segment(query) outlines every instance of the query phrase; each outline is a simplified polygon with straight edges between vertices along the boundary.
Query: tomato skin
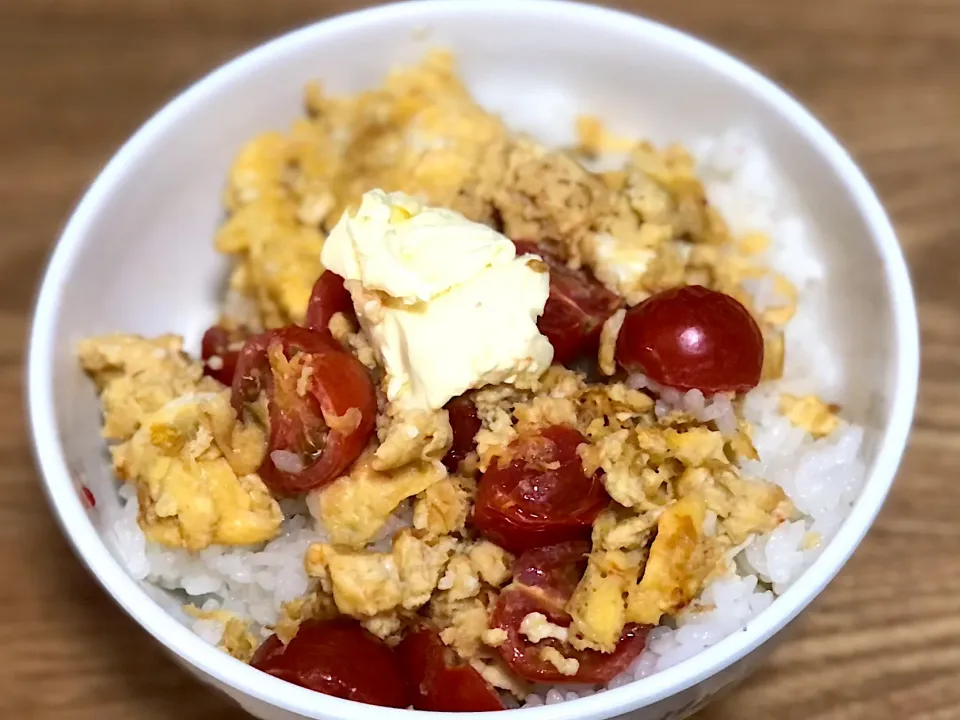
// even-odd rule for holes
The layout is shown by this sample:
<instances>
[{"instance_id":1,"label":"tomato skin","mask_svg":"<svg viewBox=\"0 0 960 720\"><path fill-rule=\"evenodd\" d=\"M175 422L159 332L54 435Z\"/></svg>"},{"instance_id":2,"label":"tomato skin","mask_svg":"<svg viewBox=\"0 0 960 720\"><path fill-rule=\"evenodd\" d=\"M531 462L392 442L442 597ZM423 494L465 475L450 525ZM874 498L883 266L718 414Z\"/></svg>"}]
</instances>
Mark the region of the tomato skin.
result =
<instances>
[{"instance_id":1,"label":"tomato skin","mask_svg":"<svg viewBox=\"0 0 960 720\"><path fill-rule=\"evenodd\" d=\"M590 537L592 523L610 501L601 481L601 470L587 478L576 447L586 441L575 428L557 424L519 438L510 445L509 463L503 464L495 457L480 480L474 508L473 524L483 536L516 555L530 549L572 540L584 540Z\"/></svg>"},{"instance_id":2,"label":"tomato skin","mask_svg":"<svg viewBox=\"0 0 960 720\"><path fill-rule=\"evenodd\" d=\"M618 364L629 372L641 372L660 384L682 390L698 389L705 393L730 392L745 392L759 384L764 355L764 344L761 330L748 310L733 297L699 286L687 286L661 292L627 311L617 342L616 357Z\"/></svg>"},{"instance_id":3,"label":"tomato skin","mask_svg":"<svg viewBox=\"0 0 960 720\"><path fill-rule=\"evenodd\" d=\"M344 278L326 269L319 277L314 286L308 304L305 317L305 327L320 332L329 332L329 321L335 313L340 312L355 318L355 312L350 294L344 287Z\"/></svg>"},{"instance_id":4,"label":"tomato skin","mask_svg":"<svg viewBox=\"0 0 960 720\"><path fill-rule=\"evenodd\" d=\"M532 682L555 683L606 683L627 669L643 650L649 626L627 625L614 652L607 654L591 650L577 650L552 639L536 644L530 642L519 630L522 621L529 613L540 612L553 624L568 627L573 620L564 608L583 574L591 544L586 541L576 541L538 549L525 553L516 560L513 573L513 583L501 593L491 618L491 627L503 629L508 637L498 649L506 664L519 676ZM546 646L553 646L566 657L579 661L578 672L572 676L562 675L552 664L541 657L539 652Z\"/></svg>"},{"instance_id":5,"label":"tomato skin","mask_svg":"<svg viewBox=\"0 0 960 720\"><path fill-rule=\"evenodd\" d=\"M607 683L628 668L644 649L646 637L651 626L626 625L614 653L607 654L592 650L576 650L568 646L562 646L553 639L533 645L519 630L521 622L529 613L539 612L545 615L549 621L562 626L570 625L570 617L564 613L559 613L541 602L535 595L524 589L508 588L502 592L491 618L491 627L503 629L507 634L507 639L498 649L506 664L519 676L530 681L555 684L574 683ZM580 666L576 674L571 676L562 674L550 663L540 657L540 650L547 645L556 647L565 657L577 659Z\"/></svg>"},{"instance_id":6,"label":"tomato skin","mask_svg":"<svg viewBox=\"0 0 960 720\"><path fill-rule=\"evenodd\" d=\"M548 338L554 348L554 363L566 364L584 355L595 355L598 349L600 333L604 322L621 306L621 298L609 291L584 268L576 270L570 268L557 256L533 241L514 241L518 254L539 254L548 266L550 274L550 291L544 311L537 324L540 332Z\"/></svg>"},{"instance_id":7,"label":"tomato skin","mask_svg":"<svg viewBox=\"0 0 960 720\"><path fill-rule=\"evenodd\" d=\"M453 651L447 648L436 631L425 626L408 633L399 645L396 651L413 695L414 709L441 712L478 712L504 710L503 705L497 693L473 667L454 658L455 664L449 662Z\"/></svg>"},{"instance_id":8,"label":"tomato skin","mask_svg":"<svg viewBox=\"0 0 960 720\"><path fill-rule=\"evenodd\" d=\"M229 348L236 339L230 332L221 326L217 325L211 327L205 332L201 342L201 356L204 361L203 373L229 387L232 383L239 355L239 350ZM210 366L209 361L213 357L219 357L222 362L217 370Z\"/></svg>"},{"instance_id":9,"label":"tomato skin","mask_svg":"<svg viewBox=\"0 0 960 720\"><path fill-rule=\"evenodd\" d=\"M377 406L374 385L365 367L355 358L344 350L328 335L296 326L290 326L251 337L241 350L233 385L233 404L241 411L245 402L254 402L262 390L267 394L270 420L270 435L268 452L258 472L266 485L278 494L298 494L333 482L354 462L366 446L375 429ZM302 397L296 392L278 393L277 382L270 365L267 352L273 347L278 347L289 360L299 353L306 355L306 363L312 370L306 382L306 392ZM301 457L304 467L296 472L278 469L271 455L274 450L290 451ZM345 417L353 408L359 412L358 422L352 427L328 427L325 418Z\"/></svg>"},{"instance_id":10,"label":"tomato skin","mask_svg":"<svg viewBox=\"0 0 960 720\"><path fill-rule=\"evenodd\" d=\"M267 354L268 347L274 343L279 343L288 359L298 352L310 354L323 354L333 350L343 350L329 334L320 333L297 326L288 326L249 337L239 352L236 371L232 383L232 403L239 412L245 402L254 402L262 391L272 395L274 380Z\"/></svg>"},{"instance_id":11,"label":"tomato skin","mask_svg":"<svg viewBox=\"0 0 960 720\"><path fill-rule=\"evenodd\" d=\"M443 463L450 473L455 473L465 457L476 449L475 437L481 426L481 422L478 416L476 406L472 399L466 396L460 396L450 400L445 407L448 412L449 419L453 433L453 439L451 447L443 459Z\"/></svg>"},{"instance_id":12,"label":"tomato skin","mask_svg":"<svg viewBox=\"0 0 960 720\"><path fill-rule=\"evenodd\" d=\"M302 624L294 638L285 647L275 634L263 642L251 661L253 667L283 680L320 693L379 706L403 708L410 704L410 695L404 674L393 650L365 630L355 621L343 619L325 621L309 621Z\"/></svg>"},{"instance_id":13,"label":"tomato skin","mask_svg":"<svg viewBox=\"0 0 960 720\"><path fill-rule=\"evenodd\" d=\"M516 559L513 570L513 581L538 597L542 603L550 607L556 614L567 616L563 608L572 595L586 569L587 557L591 551L591 542L586 540L575 540L554 545L529 550Z\"/></svg>"}]
</instances>

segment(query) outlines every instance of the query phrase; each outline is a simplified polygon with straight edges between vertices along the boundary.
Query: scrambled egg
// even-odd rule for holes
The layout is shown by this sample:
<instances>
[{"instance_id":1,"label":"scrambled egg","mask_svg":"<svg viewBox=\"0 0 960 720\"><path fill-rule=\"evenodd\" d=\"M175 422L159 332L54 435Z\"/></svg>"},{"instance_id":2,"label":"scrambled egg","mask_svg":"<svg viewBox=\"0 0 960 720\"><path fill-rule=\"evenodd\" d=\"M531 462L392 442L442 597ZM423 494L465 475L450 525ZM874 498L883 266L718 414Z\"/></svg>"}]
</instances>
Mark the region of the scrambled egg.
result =
<instances>
[{"instance_id":1,"label":"scrambled egg","mask_svg":"<svg viewBox=\"0 0 960 720\"><path fill-rule=\"evenodd\" d=\"M311 512L320 522L334 544L359 548L371 541L402 502L423 492L446 476L446 469L438 461L416 461L391 472L381 473L372 468L372 453L367 453L359 458L348 475L340 478L331 485L308 493L307 502Z\"/></svg>"},{"instance_id":2,"label":"scrambled egg","mask_svg":"<svg viewBox=\"0 0 960 720\"><path fill-rule=\"evenodd\" d=\"M434 536L463 532L470 507L471 498L461 481L453 478L445 478L433 484L417 497L414 507L413 524L416 528Z\"/></svg>"},{"instance_id":3,"label":"scrambled egg","mask_svg":"<svg viewBox=\"0 0 960 720\"><path fill-rule=\"evenodd\" d=\"M780 399L780 410L793 424L809 433L816 438L824 437L833 433L840 426L840 421L832 407L813 395L799 397L785 393Z\"/></svg>"},{"instance_id":4,"label":"scrambled egg","mask_svg":"<svg viewBox=\"0 0 960 720\"><path fill-rule=\"evenodd\" d=\"M476 596L464 599L456 599L447 592L439 592L434 595L429 607L428 614L432 622L439 629L442 641L454 649L461 658L473 658L484 655L487 644L485 640L489 632L489 612L486 597Z\"/></svg>"},{"instance_id":5,"label":"scrambled egg","mask_svg":"<svg viewBox=\"0 0 960 720\"><path fill-rule=\"evenodd\" d=\"M650 548L648 559L640 582L629 590L626 620L642 624L658 625L663 614L672 614L686 606L699 592L707 576L714 568L717 558L711 558L703 541L703 529L706 512L705 502L698 495L689 495L667 508L659 518L656 537Z\"/></svg>"},{"instance_id":6,"label":"scrambled egg","mask_svg":"<svg viewBox=\"0 0 960 720\"><path fill-rule=\"evenodd\" d=\"M598 438L587 447L581 449L581 457L588 472L600 468L604 470L602 481L609 495L620 505L642 511L651 509L663 504L668 498L666 489L677 472L673 464L666 461L666 447L660 455L651 454L649 447L642 447L640 438L645 437L644 429L631 430L623 428Z\"/></svg>"},{"instance_id":7,"label":"scrambled egg","mask_svg":"<svg viewBox=\"0 0 960 720\"><path fill-rule=\"evenodd\" d=\"M578 660L574 658L567 658L554 647L548 646L540 649L539 653L541 658L555 667L562 675L569 676L575 676L579 670L580 664Z\"/></svg>"},{"instance_id":8,"label":"scrambled egg","mask_svg":"<svg viewBox=\"0 0 960 720\"><path fill-rule=\"evenodd\" d=\"M626 316L626 309L620 308L604 322L601 330L598 354L598 368L605 376L614 376L617 371L616 358L616 345L619 334Z\"/></svg>"},{"instance_id":9,"label":"scrambled egg","mask_svg":"<svg viewBox=\"0 0 960 720\"><path fill-rule=\"evenodd\" d=\"M516 257L514 244L501 234L451 211L424 207L407 195L374 191L366 193L356 216L345 215L331 232L322 255L323 264L346 279L361 324L377 352L386 373L386 397L391 403L408 410L435 410L467 390L489 384L512 383L524 375L536 377L550 365L554 349L536 327L549 293L549 274L537 256Z\"/></svg>"},{"instance_id":10,"label":"scrambled egg","mask_svg":"<svg viewBox=\"0 0 960 720\"><path fill-rule=\"evenodd\" d=\"M202 364L185 356L180 339L170 335L151 340L129 335L112 335L83 341L78 350L82 367L94 378L101 393L105 436L123 442L112 449L116 475L137 484L141 526L149 539L166 545L197 550L214 543L243 545L262 542L275 536L283 517L279 507L256 474L265 452L266 440L260 427L238 423L227 393L218 382L202 376Z\"/></svg>"},{"instance_id":11,"label":"scrambled egg","mask_svg":"<svg viewBox=\"0 0 960 720\"><path fill-rule=\"evenodd\" d=\"M519 628L519 632L524 635L533 643L538 643L546 639L551 638L564 642L568 640L569 629L549 622L544 614L537 612L533 612L526 615L522 620Z\"/></svg>"},{"instance_id":12,"label":"scrambled egg","mask_svg":"<svg viewBox=\"0 0 960 720\"><path fill-rule=\"evenodd\" d=\"M682 497L691 494L698 494L704 498L707 508L718 516L719 527L732 545L738 545L754 534L769 532L783 521L792 517L795 509L781 487L762 481L742 478L731 468L711 472L703 468L689 468L676 481L677 494Z\"/></svg>"},{"instance_id":13,"label":"scrambled egg","mask_svg":"<svg viewBox=\"0 0 960 720\"><path fill-rule=\"evenodd\" d=\"M287 602L282 605L279 617L273 629L278 638L286 645L296 634L301 624L309 620L323 620L335 618L339 613L331 595L320 587L315 587L305 595Z\"/></svg>"},{"instance_id":14,"label":"scrambled egg","mask_svg":"<svg viewBox=\"0 0 960 720\"><path fill-rule=\"evenodd\" d=\"M176 398L197 391L217 391L221 386L213 380L203 377L203 364L190 358L182 351L182 338L168 334L151 340L134 335L115 334L85 340L78 346L78 354L81 365L94 380L100 393L103 417L102 435L109 440L126 440L133 436L145 418Z\"/></svg>"},{"instance_id":15,"label":"scrambled egg","mask_svg":"<svg viewBox=\"0 0 960 720\"><path fill-rule=\"evenodd\" d=\"M725 439L719 431L711 430L703 426L699 426L680 432L670 427L663 432L663 438L669 453L676 457L685 467L696 467L713 465L726 466L729 462L724 453Z\"/></svg>"},{"instance_id":16,"label":"scrambled egg","mask_svg":"<svg viewBox=\"0 0 960 720\"><path fill-rule=\"evenodd\" d=\"M448 591L452 600L460 600L475 596L480 592L481 586L478 576L474 570L469 559L462 555L457 555L450 559L445 575L441 578L437 586L438 590Z\"/></svg>"},{"instance_id":17,"label":"scrambled egg","mask_svg":"<svg viewBox=\"0 0 960 720\"><path fill-rule=\"evenodd\" d=\"M119 477L136 483L140 508L140 524L149 539L165 545L197 550L212 544L245 545L265 542L276 535L283 518L280 508L256 473L265 451L266 440L259 426L238 423L229 399L229 391L183 395L143 420L140 428L129 441L113 449L114 467Z\"/></svg>"},{"instance_id":18,"label":"scrambled egg","mask_svg":"<svg viewBox=\"0 0 960 720\"><path fill-rule=\"evenodd\" d=\"M384 426L379 434L381 441L374 454L372 465L375 470L383 472L396 469L415 461L431 461L442 460L452 443L453 436L448 414L445 410L433 411L403 411L397 416L390 414L380 416Z\"/></svg>"},{"instance_id":19,"label":"scrambled egg","mask_svg":"<svg viewBox=\"0 0 960 720\"><path fill-rule=\"evenodd\" d=\"M468 551L468 555L473 571L486 583L495 587L500 587L504 585L511 579L514 559L512 555L495 544L485 540L479 540Z\"/></svg>"},{"instance_id":20,"label":"scrambled egg","mask_svg":"<svg viewBox=\"0 0 960 720\"><path fill-rule=\"evenodd\" d=\"M456 543L451 537L427 541L421 540L408 530L401 533L395 538L391 553L383 553L342 550L333 545L315 544L308 549L305 564L309 575L329 584L335 602L341 613L360 618L369 618L400 607L409 610L414 610L429 602Z\"/></svg>"},{"instance_id":21,"label":"scrambled egg","mask_svg":"<svg viewBox=\"0 0 960 720\"><path fill-rule=\"evenodd\" d=\"M238 261L231 278L231 287L245 296L254 299L260 311L262 323L268 327L277 327L292 322L302 323L313 285L323 269L319 261L324 238L315 223L305 222L296 195L290 191L287 182L295 160L296 146L292 140L276 133L268 133L253 140L242 149L229 173L226 194L226 204L230 216L217 233L216 246L219 251L236 256Z\"/></svg>"},{"instance_id":22,"label":"scrambled egg","mask_svg":"<svg viewBox=\"0 0 960 720\"><path fill-rule=\"evenodd\" d=\"M575 131L577 138L577 152L588 158L596 158L609 153L625 152L630 150L636 142L632 139L618 136L611 133L600 118L588 115L579 115L575 120Z\"/></svg>"},{"instance_id":23,"label":"scrambled egg","mask_svg":"<svg viewBox=\"0 0 960 720\"><path fill-rule=\"evenodd\" d=\"M646 545L657 520L647 515L618 519L623 514L615 510L607 510L596 520L593 531L593 551L589 557L586 571L569 602L567 608L572 618L571 628L571 644L579 649L591 649L613 653L627 620L626 604L629 592L636 586L646 555Z\"/></svg>"},{"instance_id":24,"label":"scrambled egg","mask_svg":"<svg viewBox=\"0 0 960 720\"><path fill-rule=\"evenodd\" d=\"M200 620L210 620L219 623L223 626L223 632L218 645L224 652L243 662L250 662L259 644L258 640L251 632L248 622L227 611L222 610L204 611L192 605L184 605L183 610L189 615Z\"/></svg>"},{"instance_id":25,"label":"scrambled egg","mask_svg":"<svg viewBox=\"0 0 960 720\"><path fill-rule=\"evenodd\" d=\"M785 347L783 333L764 328L764 357L761 372L761 381L771 381L779 379L783 376Z\"/></svg>"},{"instance_id":26,"label":"scrambled egg","mask_svg":"<svg viewBox=\"0 0 960 720\"><path fill-rule=\"evenodd\" d=\"M461 544L456 555L451 558L445 574L438 584L438 589L446 591L449 599L455 601L477 596L485 584L494 588L505 585L512 578L512 556L498 546L487 541L480 541L472 545Z\"/></svg>"}]
</instances>

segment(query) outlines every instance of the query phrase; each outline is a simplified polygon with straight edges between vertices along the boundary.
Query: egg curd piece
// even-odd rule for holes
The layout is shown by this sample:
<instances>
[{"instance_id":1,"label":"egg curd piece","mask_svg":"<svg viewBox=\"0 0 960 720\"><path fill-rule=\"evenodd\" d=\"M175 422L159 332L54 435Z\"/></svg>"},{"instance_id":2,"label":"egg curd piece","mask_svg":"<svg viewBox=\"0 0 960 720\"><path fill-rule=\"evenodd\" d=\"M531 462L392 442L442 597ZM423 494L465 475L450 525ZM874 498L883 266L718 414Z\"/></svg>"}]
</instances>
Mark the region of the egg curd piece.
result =
<instances>
[{"instance_id":1,"label":"egg curd piece","mask_svg":"<svg viewBox=\"0 0 960 720\"><path fill-rule=\"evenodd\" d=\"M423 207L407 195L372 191L364 195L362 206L354 218L346 214L332 231L323 249L323 265L348 280L359 319L385 367L387 400L404 410L435 410L465 391L489 384L516 382L522 376L539 376L551 363L554 348L535 326L549 295L549 273L536 255L516 257L513 242L485 225L471 222L455 212Z\"/></svg>"}]
</instances>

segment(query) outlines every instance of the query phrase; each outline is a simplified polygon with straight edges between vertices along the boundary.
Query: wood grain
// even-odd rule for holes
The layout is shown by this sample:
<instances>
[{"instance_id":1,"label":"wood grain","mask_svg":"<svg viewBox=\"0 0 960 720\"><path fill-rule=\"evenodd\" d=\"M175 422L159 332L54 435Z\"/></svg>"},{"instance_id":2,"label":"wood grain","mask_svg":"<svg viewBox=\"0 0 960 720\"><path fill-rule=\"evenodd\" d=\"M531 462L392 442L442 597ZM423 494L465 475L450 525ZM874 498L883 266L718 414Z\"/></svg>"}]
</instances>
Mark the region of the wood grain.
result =
<instances>
[{"instance_id":1,"label":"wood grain","mask_svg":"<svg viewBox=\"0 0 960 720\"><path fill-rule=\"evenodd\" d=\"M923 382L912 444L891 498L868 540L765 668L746 685L700 715L706 720L764 717L827 720L889 719L946 720L960 715L960 449L960 196L960 2L953 0L638 0L618 4L701 35L760 67L809 105L846 143L874 181L894 218L912 269L919 298L923 339ZM162 102L201 74L261 40L320 16L359 6L352 1L292 0L275 3L239 0L0 0L0 343L0 402L11 410L0 417L0 543L6 580L0 587L0 717L44 720L143 719L208 720L240 716L234 707L184 674L107 598L69 551L46 507L28 451L21 408L22 351L35 284L44 258L73 203L113 150Z\"/></svg>"}]
</instances>

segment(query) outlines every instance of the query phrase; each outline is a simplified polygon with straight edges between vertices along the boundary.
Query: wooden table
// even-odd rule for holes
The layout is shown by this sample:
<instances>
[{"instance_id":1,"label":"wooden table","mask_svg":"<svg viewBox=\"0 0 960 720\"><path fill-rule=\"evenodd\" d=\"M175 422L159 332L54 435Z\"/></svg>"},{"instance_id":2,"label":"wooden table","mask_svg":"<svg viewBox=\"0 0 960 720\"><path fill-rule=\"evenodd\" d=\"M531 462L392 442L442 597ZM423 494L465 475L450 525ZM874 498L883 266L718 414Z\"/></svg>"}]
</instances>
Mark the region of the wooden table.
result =
<instances>
[{"instance_id":1,"label":"wooden table","mask_svg":"<svg viewBox=\"0 0 960 720\"><path fill-rule=\"evenodd\" d=\"M960 351L960 2L956 0L637 0L620 4L694 32L754 63L812 107L853 151L879 189L897 225L913 271L921 309L924 379L911 447L891 499L867 541L764 670L740 690L700 716L712 720L767 717L827 720L906 718L938 720L960 717ZM21 407L22 350L35 284L46 254L73 203L117 145L174 92L240 51L282 31L361 3L325 0L0 0L0 379L0 398L9 411L0 417L0 556L5 574L0 593L0 717L22 720L199 719L238 718L237 709L184 674L109 600L70 552L45 504L28 450Z\"/></svg>"}]
</instances>

